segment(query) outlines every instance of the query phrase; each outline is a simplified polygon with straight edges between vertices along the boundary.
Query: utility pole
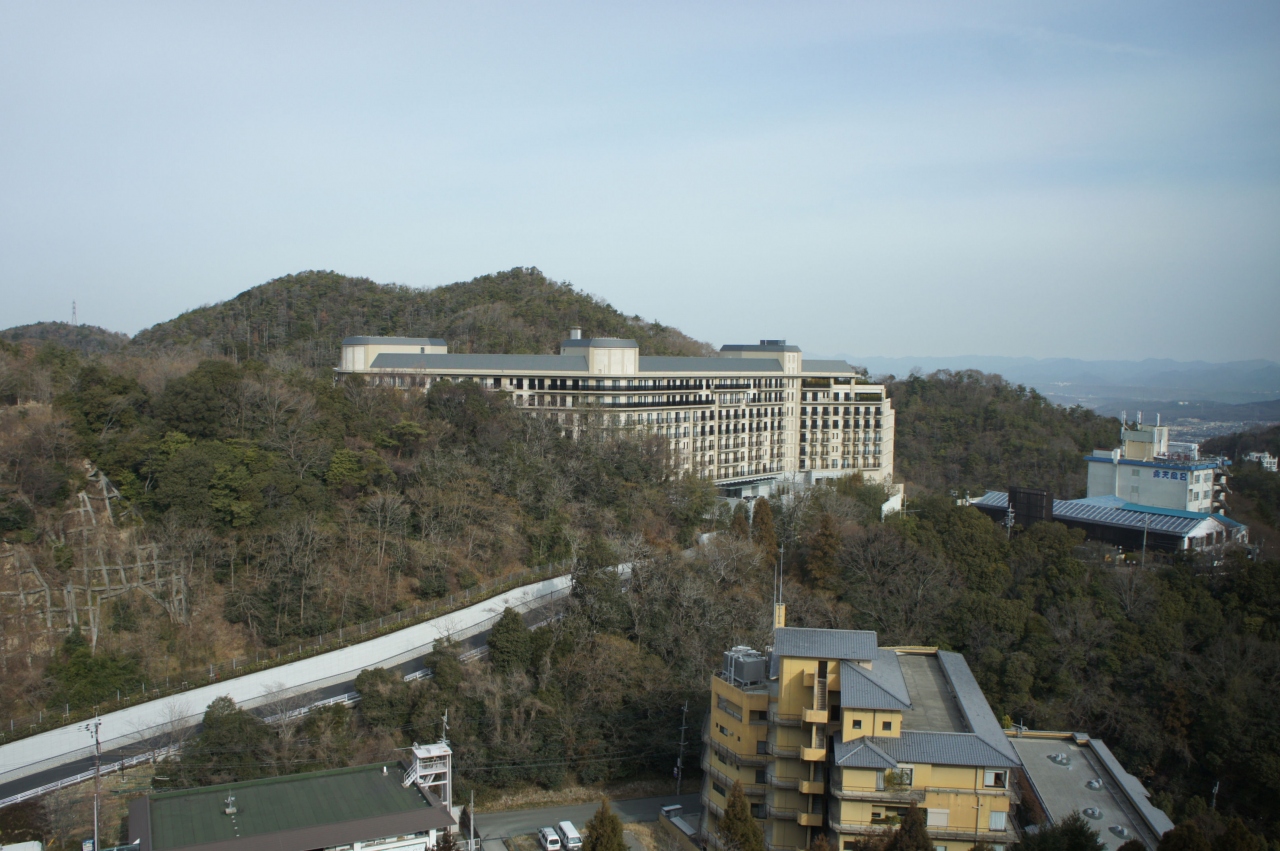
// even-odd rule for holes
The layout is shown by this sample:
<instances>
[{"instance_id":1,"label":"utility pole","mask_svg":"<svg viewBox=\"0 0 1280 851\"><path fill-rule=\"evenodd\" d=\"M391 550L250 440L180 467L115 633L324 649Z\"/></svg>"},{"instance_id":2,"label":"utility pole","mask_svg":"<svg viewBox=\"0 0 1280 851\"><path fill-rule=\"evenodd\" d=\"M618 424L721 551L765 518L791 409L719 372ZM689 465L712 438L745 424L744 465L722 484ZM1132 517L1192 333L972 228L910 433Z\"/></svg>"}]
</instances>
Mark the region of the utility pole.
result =
<instances>
[{"instance_id":1,"label":"utility pole","mask_svg":"<svg viewBox=\"0 0 1280 851\"><path fill-rule=\"evenodd\" d=\"M470 792L470 803L468 820L470 837L469 846L469 851L475 851L475 829L474 820L475 816L474 803L474 788Z\"/></svg>"},{"instance_id":2,"label":"utility pole","mask_svg":"<svg viewBox=\"0 0 1280 851\"><path fill-rule=\"evenodd\" d=\"M95 716L95 718L80 728L93 734L95 742L94 771L95 794L94 801L94 851L98 851L100 847L99 840L99 822L101 790L100 775L100 760L101 756L100 739L100 730L101 722L100 717Z\"/></svg>"},{"instance_id":3,"label":"utility pole","mask_svg":"<svg viewBox=\"0 0 1280 851\"><path fill-rule=\"evenodd\" d=\"M1144 517L1144 526L1143 541L1141 561L1141 567L1145 570L1145 558L1147 547L1147 536L1150 519L1149 514Z\"/></svg>"},{"instance_id":4,"label":"utility pole","mask_svg":"<svg viewBox=\"0 0 1280 851\"><path fill-rule=\"evenodd\" d=\"M676 796L680 795L683 771L683 757L685 742L685 735L687 727L687 716L688 702L687 698L683 705L682 716L682 724L680 731L679 753L676 768Z\"/></svg>"}]
</instances>

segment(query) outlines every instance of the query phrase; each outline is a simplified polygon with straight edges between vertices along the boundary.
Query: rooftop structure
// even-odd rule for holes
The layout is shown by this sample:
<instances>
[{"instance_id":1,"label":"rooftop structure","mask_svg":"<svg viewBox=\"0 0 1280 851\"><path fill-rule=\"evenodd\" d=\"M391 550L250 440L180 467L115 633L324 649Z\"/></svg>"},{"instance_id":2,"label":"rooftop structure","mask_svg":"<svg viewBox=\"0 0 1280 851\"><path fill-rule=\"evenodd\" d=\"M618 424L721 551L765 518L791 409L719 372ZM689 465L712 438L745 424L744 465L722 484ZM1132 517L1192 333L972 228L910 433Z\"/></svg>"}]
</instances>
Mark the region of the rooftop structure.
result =
<instances>
[{"instance_id":1,"label":"rooftop structure","mask_svg":"<svg viewBox=\"0 0 1280 851\"><path fill-rule=\"evenodd\" d=\"M1136 551L1142 549L1170 552L1187 550L1216 551L1230 544L1247 543L1248 528L1222 515L1156 507L1129 502L1113 495L1072 500L1051 499L1053 509L1044 516L1024 516L1016 510L1012 521L1027 526L1038 520L1059 522L1069 527L1083 529L1089 538ZM1009 493L990 491L968 503L1001 523L1008 519Z\"/></svg>"},{"instance_id":2,"label":"rooftop structure","mask_svg":"<svg viewBox=\"0 0 1280 851\"><path fill-rule=\"evenodd\" d=\"M1137 839L1153 850L1163 833L1175 827L1168 815L1151 804L1147 789L1123 768L1103 742L1081 733L1055 733L1026 731L1009 740L1023 763L1029 788L1051 823L1059 821L1074 812L1081 812L1099 833L1101 841L1112 851L1130 839Z\"/></svg>"},{"instance_id":3,"label":"rooftop structure","mask_svg":"<svg viewBox=\"0 0 1280 851\"><path fill-rule=\"evenodd\" d=\"M845 851L863 837L885 831L913 803L927 810L930 837L935 848L967 851L978 838L1001 848L1016 842L1017 832L1011 814L1018 797L1012 778L1021 763L961 655L931 648L879 648L874 632L786 628L784 608L779 607L774 644L768 651L768 676L763 675L765 655L744 647L725 653L725 668L711 678L712 706L704 733L703 838L711 848L721 847L717 829L732 782L742 782L754 815L762 821L767 846L772 849L806 849L823 833L835 848Z\"/></svg>"},{"instance_id":4,"label":"rooftop structure","mask_svg":"<svg viewBox=\"0 0 1280 851\"><path fill-rule=\"evenodd\" d=\"M457 824L446 804L423 784L405 783L403 765L386 763L152 794L132 801L129 810L130 841L137 843L139 851L175 851L189 848L204 851L302 851L377 842L380 849L423 851L434 846L439 832Z\"/></svg>"},{"instance_id":5,"label":"rooftop structure","mask_svg":"<svg viewBox=\"0 0 1280 851\"><path fill-rule=\"evenodd\" d=\"M892 483L894 411L882 385L872 384L852 366L840 360L805 359L799 347L782 340L763 340L758 344L725 346L713 357L642 356L635 340L584 337L574 328L555 355L449 353L445 341L436 338L350 337L343 341L341 361L335 372L340 382L358 378L370 385L424 392L437 382L474 381L486 389L508 393L522 413L552 421L572 435L589 428L622 429L667 440L673 467L715 481L728 496L766 495L779 480L808 482L860 472L868 481Z\"/></svg>"}]
</instances>

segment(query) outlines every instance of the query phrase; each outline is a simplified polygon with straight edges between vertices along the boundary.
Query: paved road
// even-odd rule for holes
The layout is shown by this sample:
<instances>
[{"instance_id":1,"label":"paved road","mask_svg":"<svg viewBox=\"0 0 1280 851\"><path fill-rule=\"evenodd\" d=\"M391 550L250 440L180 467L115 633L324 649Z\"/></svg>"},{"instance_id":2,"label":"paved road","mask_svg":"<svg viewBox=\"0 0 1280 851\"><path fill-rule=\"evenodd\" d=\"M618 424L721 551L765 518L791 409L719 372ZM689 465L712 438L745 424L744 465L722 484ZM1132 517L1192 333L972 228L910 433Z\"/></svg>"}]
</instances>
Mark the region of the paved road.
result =
<instances>
[{"instance_id":1,"label":"paved road","mask_svg":"<svg viewBox=\"0 0 1280 851\"><path fill-rule=\"evenodd\" d=\"M0 799L91 770L93 766L93 756L83 756L8 782L0 783ZM305 705L353 691L354 677L313 691L297 695L293 699L296 703ZM146 752L161 744L151 740L144 740L119 748L103 750L103 763L111 763L132 755ZM531 626L540 623L556 612L561 602L557 600L528 611L521 616ZM454 645L464 651L485 646L491 630L485 630L459 642ZM389 668L403 676L422 670L421 658L419 657ZM269 707L260 707L251 711L261 715L269 714ZM201 728L197 722L187 731L192 736ZM91 746L92 740L86 731L84 737L86 744Z\"/></svg>"},{"instance_id":2,"label":"paved road","mask_svg":"<svg viewBox=\"0 0 1280 851\"><path fill-rule=\"evenodd\" d=\"M476 825L479 837L484 840L485 851L501 846L500 840L505 837L535 833L539 827L552 826L562 820L571 820L580 830L599 808L597 803L477 814ZM684 807L684 815L700 811L698 794L611 801L611 807L623 822L657 821L661 806L678 804Z\"/></svg>"}]
</instances>

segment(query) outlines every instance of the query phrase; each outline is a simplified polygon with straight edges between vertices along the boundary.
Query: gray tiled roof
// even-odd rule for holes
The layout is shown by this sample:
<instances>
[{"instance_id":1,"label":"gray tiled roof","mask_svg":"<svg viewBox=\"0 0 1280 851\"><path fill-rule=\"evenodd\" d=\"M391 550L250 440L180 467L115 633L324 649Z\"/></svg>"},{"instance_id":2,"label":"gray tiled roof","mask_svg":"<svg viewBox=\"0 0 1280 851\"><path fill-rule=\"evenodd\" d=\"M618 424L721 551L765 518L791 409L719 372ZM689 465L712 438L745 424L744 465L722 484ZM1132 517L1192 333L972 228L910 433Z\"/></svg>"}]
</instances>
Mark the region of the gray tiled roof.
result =
<instances>
[{"instance_id":1,"label":"gray tiled roof","mask_svg":"<svg viewBox=\"0 0 1280 851\"><path fill-rule=\"evenodd\" d=\"M821 373L831 373L852 374L857 371L845 361L837 360L805 359L802 364L802 374Z\"/></svg>"},{"instance_id":2,"label":"gray tiled roof","mask_svg":"<svg viewBox=\"0 0 1280 851\"><path fill-rule=\"evenodd\" d=\"M780 656L836 660L872 661L876 658L877 640L875 631L818 629L783 627L776 630L774 652Z\"/></svg>"},{"instance_id":3,"label":"gray tiled roof","mask_svg":"<svg viewBox=\"0 0 1280 851\"><path fill-rule=\"evenodd\" d=\"M384 337L374 336L353 336L342 339L343 345L377 344L390 345L447 346L446 340L439 338Z\"/></svg>"},{"instance_id":4,"label":"gray tiled roof","mask_svg":"<svg viewBox=\"0 0 1280 851\"><path fill-rule=\"evenodd\" d=\"M938 650L937 658L952 688L969 728L978 736L1016 765L1020 764L1017 754L991 709L981 689L973 675L963 655L954 652Z\"/></svg>"},{"instance_id":5,"label":"gray tiled roof","mask_svg":"<svg viewBox=\"0 0 1280 851\"><path fill-rule=\"evenodd\" d=\"M583 355L518 355L496 354L439 354L383 353L375 357L369 368L406 370L413 369L456 370L477 372L510 370L530 372L587 372L587 358Z\"/></svg>"},{"instance_id":6,"label":"gray tiled roof","mask_svg":"<svg viewBox=\"0 0 1280 851\"><path fill-rule=\"evenodd\" d=\"M986 767L1016 767L1020 764L1015 753L1011 758L976 734L964 733L904 731L900 737L862 737L847 744L838 738L835 744L835 762L844 767L867 768L895 768L899 763Z\"/></svg>"},{"instance_id":7,"label":"gray tiled roof","mask_svg":"<svg viewBox=\"0 0 1280 851\"><path fill-rule=\"evenodd\" d=\"M563 340L560 344L561 348L597 347L606 348L638 348L637 342L631 339L615 338L581 338Z\"/></svg>"},{"instance_id":8,"label":"gray tiled roof","mask_svg":"<svg viewBox=\"0 0 1280 851\"><path fill-rule=\"evenodd\" d=\"M753 373L781 373L783 369L780 362L771 358L727 358L705 357L663 356L640 356L639 361L639 372L694 372L731 374L748 372Z\"/></svg>"},{"instance_id":9,"label":"gray tiled roof","mask_svg":"<svg viewBox=\"0 0 1280 851\"><path fill-rule=\"evenodd\" d=\"M862 709L901 710L910 708L911 700L896 652L879 648L870 670L851 662L842 662L840 666L841 706Z\"/></svg>"}]
</instances>

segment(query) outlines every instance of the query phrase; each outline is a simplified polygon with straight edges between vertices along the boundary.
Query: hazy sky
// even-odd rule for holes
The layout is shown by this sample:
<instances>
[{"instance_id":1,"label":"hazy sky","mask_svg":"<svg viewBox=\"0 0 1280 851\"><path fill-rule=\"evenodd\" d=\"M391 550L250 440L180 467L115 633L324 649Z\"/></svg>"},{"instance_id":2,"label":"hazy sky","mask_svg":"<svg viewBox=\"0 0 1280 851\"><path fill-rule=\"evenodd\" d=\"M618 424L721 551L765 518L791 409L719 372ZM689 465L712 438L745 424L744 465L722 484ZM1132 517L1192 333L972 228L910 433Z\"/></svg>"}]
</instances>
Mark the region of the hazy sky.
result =
<instances>
[{"instance_id":1,"label":"hazy sky","mask_svg":"<svg viewBox=\"0 0 1280 851\"><path fill-rule=\"evenodd\" d=\"M971 354L1224 360L1280 354L1280 2L718 3L54 3L0 0L0 326L68 317L75 298L81 321L131 332L286 273L315 268L428 287L525 265L716 344L782 336L812 351L894 356Z\"/></svg>"}]
</instances>

